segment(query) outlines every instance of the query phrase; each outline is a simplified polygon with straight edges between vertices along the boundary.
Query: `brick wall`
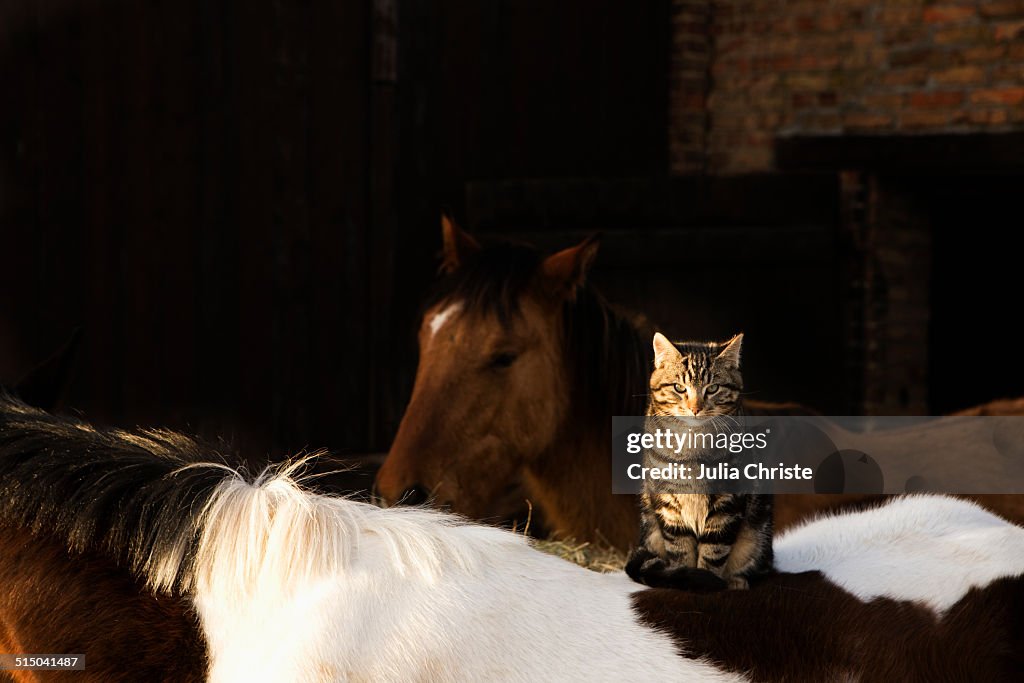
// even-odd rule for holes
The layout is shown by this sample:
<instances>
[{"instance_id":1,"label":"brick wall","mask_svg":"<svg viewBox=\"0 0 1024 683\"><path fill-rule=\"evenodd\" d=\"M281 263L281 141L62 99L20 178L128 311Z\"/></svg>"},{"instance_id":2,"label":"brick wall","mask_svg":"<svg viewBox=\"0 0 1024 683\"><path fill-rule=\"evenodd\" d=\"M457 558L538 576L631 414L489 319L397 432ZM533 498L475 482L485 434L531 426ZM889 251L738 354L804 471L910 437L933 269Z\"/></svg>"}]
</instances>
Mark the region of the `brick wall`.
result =
<instances>
[{"instance_id":1,"label":"brick wall","mask_svg":"<svg viewBox=\"0 0 1024 683\"><path fill-rule=\"evenodd\" d=\"M710 85L710 71L712 67L712 0L673 0L672 17L669 100L671 114L669 128L669 155L674 173L707 171L708 132L710 123L707 101Z\"/></svg>"},{"instance_id":2,"label":"brick wall","mask_svg":"<svg viewBox=\"0 0 1024 683\"><path fill-rule=\"evenodd\" d=\"M954 0L798 0L790 3L779 0L674 1L670 129L672 172L705 171L724 174L771 170L774 166L773 144L776 137L795 134L968 132L1024 129L1024 0L969 2ZM702 54L709 65L702 81ZM706 120L699 117L701 107L706 108Z\"/></svg>"}]
</instances>

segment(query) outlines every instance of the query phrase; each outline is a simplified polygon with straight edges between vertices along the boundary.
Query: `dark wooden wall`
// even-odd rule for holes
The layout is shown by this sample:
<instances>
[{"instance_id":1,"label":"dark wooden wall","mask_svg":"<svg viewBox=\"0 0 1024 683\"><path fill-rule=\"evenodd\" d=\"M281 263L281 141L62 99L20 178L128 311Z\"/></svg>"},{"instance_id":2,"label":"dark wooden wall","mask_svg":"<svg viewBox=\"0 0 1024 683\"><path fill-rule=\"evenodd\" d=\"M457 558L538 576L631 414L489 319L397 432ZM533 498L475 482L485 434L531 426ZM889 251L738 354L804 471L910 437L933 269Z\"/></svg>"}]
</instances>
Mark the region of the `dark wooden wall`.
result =
<instances>
[{"instance_id":1,"label":"dark wooden wall","mask_svg":"<svg viewBox=\"0 0 1024 683\"><path fill-rule=\"evenodd\" d=\"M167 423L236 438L257 460L274 449L326 443L365 448L369 443L366 363L369 292L376 276L368 269L367 137L372 126L368 113L368 8L361 2L6 2L0 12L0 80L6 103L0 110L3 248L3 371L7 377L47 354L76 325L84 326L84 352L70 402L96 419L123 423Z\"/></svg>"},{"instance_id":2,"label":"dark wooden wall","mask_svg":"<svg viewBox=\"0 0 1024 683\"><path fill-rule=\"evenodd\" d=\"M400 5L405 123L403 144L411 144L420 181L437 184L442 199L456 205L462 202L464 181L508 178L665 176L667 169L667 95L669 15L668 2L623 3L612 0L553 2L538 0L448 1L404 0Z\"/></svg>"},{"instance_id":3,"label":"dark wooden wall","mask_svg":"<svg viewBox=\"0 0 1024 683\"><path fill-rule=\"evenodd\" d=\"M0 381L8 382L59 345L76 325L84 327L84 347L68 403L94 419L121 424L165 424L233 438L253 461L312 445L352 452L386 449L407 396L415 360L413 331L418 300L434 273L440 209L463 215L466 183L480 178L664 176L668 9L664 0L655 3L428 0L161 0L4 0L0 10Z\"/></svg>"}]
</instances>

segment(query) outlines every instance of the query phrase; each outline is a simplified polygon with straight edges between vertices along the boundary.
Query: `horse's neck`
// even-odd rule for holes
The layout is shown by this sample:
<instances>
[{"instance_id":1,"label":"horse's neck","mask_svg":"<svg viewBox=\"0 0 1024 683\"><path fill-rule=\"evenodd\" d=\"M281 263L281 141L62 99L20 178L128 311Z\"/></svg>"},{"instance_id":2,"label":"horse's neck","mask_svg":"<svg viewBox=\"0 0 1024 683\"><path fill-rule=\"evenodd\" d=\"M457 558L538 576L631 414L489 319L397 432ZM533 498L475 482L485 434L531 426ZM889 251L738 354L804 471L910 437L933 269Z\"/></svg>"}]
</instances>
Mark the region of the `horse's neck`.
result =
<instances>
[{"instance_id":1,"label":"horse's neck","mask_svg":"<svg viewBox=\"0 0 1024 683\"><path fill-rule=\"evenodd\" d=\"M644 354L649 345L643 343L645 321L607 306L605 326L617 332L593 335L587 340L602 339L610 346L604 349L602 362L620 364L621 373L609 373L604 377L607 384L594 393L605 400L597 404L570 410L550 448L526 469L526 484L532 497L545 516L545 522L554 533L582 541L611 543L614 547L625 550L636 542L639 516L636 495L612 494L611 451L611 419L613 414L642 413L646 398L647 370L651 359Z\"/></svg>"},{"instance_id":2,"label":"horse's neck","mask_svg":"<svg viewBox=\"0 0 1024 683\"><path fill-rule=\"evenodd\" d=\"M582 542L610 543L614 547L624 550L635 544L638 532L638 512L636 495L613 495L611 472L611 427L609 418L607 425L566 425L552 447L544 453L526 470L526 482L529 493L544 515L544 520L554 534Z\"/></svg>"}]
</instances>

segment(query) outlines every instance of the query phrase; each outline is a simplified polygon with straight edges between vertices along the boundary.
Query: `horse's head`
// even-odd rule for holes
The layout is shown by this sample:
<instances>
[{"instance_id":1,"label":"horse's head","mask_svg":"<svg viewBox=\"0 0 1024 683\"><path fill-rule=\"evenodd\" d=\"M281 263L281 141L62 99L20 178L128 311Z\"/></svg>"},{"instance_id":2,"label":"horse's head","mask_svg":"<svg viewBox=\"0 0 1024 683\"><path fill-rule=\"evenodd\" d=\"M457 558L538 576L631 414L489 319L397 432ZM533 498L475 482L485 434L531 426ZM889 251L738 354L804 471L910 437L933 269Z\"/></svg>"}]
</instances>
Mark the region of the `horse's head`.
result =
<instances>
[{"instance_id":1,"label":"horse's head","mask_svg":"<svg viewBox=\"0 0 1024 683\"><path fill-rule=\"evenodd\" d=\"M424 313L418 335L420 357L412 395L388 456L377 477L377 491L386 503L418 503L430 498L472 518L499 514L502 497L517 489L522 468L550 447L572 403L564 349L566 303L573 300L598 249L594 239L546 257L530 246L507 245L484 248L445 217L443 223L445 280Z\"/></svg>"}]
</instances>

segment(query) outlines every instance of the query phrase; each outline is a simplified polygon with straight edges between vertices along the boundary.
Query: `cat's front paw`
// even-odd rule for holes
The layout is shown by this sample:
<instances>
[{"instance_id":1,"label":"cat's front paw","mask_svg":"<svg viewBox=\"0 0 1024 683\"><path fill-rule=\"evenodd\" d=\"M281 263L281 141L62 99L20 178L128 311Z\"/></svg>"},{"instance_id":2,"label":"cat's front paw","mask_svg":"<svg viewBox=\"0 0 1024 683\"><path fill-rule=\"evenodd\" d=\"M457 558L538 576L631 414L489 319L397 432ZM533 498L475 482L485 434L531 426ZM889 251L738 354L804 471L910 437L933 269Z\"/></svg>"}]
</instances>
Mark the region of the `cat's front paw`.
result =
<instances>
[{"instance_id":1,"label":"cat's front paw","mask_svg":"<svg viewBox=\"0 0 1024 683\"><path fill-rule=\"evenodd\" d=\"M707 570L684 566L670 566L659 559L647 563L641 567L637 581L653 588L665 588L702 593L724 591L728 586L725 580Z\"/></svg>"},{"instance_id":2,"label":"cat's front paw","mask_svg":"<svg viewBox=\"0 0 1024 683\"><path fill-rule=\"evenodd\" d=\"M664 571L666 565L662 559L645 548L637 548L632 552L625 565L624 569L627 575L636 582L647 585L646 577L652 574Z\"/></svg>"}]
</instances>

